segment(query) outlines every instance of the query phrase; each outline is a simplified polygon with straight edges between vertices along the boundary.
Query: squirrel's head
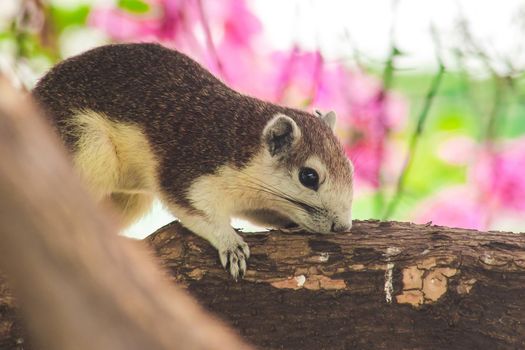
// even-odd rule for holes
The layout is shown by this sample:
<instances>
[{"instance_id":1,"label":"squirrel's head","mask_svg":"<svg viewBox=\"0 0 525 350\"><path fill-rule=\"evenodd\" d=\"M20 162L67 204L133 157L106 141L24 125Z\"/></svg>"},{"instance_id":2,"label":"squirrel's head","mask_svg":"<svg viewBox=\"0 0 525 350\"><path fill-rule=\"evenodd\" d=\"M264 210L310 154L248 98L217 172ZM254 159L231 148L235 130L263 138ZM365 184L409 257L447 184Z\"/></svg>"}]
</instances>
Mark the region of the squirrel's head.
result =
<instances>
[{"instance_id":1,"label":"squirrel's head","mask_svg":"<svg viewBox=\"0 0 525 350\"><path fill-rule=\"evenodd\" d=\"M328 234L347 231L351 228L351 209L353 193L353 166L345 155L342 147L333 132L336 116L334 112L323 114L316 111L315 115L287 109L285 113L278 113L268 121L262 132L263 149L258 166L257 185L267 205L266 212L274 213L277 218L274 225L278 228L293 228L297 226L308 231Z\"/></svg>"}]
</instances>

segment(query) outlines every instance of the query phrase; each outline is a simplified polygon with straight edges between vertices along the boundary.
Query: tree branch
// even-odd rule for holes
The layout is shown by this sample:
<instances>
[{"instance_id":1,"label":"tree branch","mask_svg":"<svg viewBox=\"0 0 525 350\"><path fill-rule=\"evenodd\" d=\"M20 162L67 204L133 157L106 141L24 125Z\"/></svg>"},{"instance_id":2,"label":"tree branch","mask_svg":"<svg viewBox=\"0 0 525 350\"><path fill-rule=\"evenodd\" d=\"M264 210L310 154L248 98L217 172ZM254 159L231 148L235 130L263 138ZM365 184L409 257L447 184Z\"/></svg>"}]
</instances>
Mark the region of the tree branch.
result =
<instances>
[{"instance_id":1,"label":"tree branch","mask_svg":"<svg viewBox=\"0 0 525 350\"><path fill-rule=\"evenodd\" d=\"M208 309L224 318L247 339L261 348L280 349L511 349L525 348L525 300L522 295L525 282L525 239L522 233L487 232L394 222L354 222L352 232L337 235L291 234L275 232L242 235L253 251L246 276L242 282L234 283L219 265L215 250L206 242L187 231L178 223L169 224L146 239L178 285L184 285Z\"/></svg>"}]
</instances>

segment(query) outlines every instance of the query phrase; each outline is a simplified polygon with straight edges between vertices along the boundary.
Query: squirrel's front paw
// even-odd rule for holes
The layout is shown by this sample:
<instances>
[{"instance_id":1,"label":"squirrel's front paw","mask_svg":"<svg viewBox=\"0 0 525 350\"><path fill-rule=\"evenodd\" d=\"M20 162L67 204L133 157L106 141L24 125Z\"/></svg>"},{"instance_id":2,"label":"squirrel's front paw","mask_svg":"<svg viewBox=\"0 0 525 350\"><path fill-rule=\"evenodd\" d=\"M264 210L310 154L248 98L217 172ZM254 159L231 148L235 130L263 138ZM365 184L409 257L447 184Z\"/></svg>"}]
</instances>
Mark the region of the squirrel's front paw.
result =
<instances>
[{"instance_id":1,"label":"squirrel's front paw","mask_svg":"<svg viewBox=\"0 0 525 350\"><path fill-rule=\"evenodd\" d=\"M235 236L229 237L219 244L219 248L218 248L220 260L224 268L227 269L236 281L240 275L242 279L245 274L247 265L246 262L250 255L250 251L248 246L239 235L235 234Z\"/></svg>"}]
</instances>

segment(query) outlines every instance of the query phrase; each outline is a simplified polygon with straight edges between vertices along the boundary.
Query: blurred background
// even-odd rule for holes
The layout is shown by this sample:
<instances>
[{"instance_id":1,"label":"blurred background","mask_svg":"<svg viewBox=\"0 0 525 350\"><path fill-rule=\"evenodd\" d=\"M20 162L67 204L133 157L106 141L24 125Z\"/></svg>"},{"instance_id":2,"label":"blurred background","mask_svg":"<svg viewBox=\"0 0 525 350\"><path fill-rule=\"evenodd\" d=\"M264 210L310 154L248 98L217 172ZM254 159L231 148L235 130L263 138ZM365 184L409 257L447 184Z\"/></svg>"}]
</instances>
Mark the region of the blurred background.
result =
<instances>
[{"instance_id":1,"label":"blurred background","mask_svg":"<svg viewBox=\"0 0 525 350\"><path fill-rule=\"evenodd\" d=\"M304 109L334 110L338 113L337 133L356 168L354 218L392 219L487 230L525 231L525 87L522 79L525 66L525 1L427 0L372 0L366 1L323 0L116 0L112 1L62 0L0 0L0 71L8 76L22 89L30 90L40 76L56 62L94 47L113 42L158 42L190 55L235 89L277 103ZM126 232L131 236L142 237L173 219L157 202L152 213ZM236 226L254 229L245 223L235 222Z\"/></svg>"}]
</instances>

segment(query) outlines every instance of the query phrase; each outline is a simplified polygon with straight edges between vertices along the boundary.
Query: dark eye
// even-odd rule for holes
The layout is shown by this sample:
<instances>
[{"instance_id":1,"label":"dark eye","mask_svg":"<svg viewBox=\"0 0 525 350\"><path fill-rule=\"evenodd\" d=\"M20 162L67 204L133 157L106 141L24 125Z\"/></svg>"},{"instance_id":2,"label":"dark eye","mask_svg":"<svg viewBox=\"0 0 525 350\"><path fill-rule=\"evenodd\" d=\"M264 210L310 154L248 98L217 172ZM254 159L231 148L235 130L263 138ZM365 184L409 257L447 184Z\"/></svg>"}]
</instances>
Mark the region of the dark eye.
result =
<instances>
[{"instance_id":1,"label":"dark eye","mask_svg":"<svg viewBox=\"0 0 525 350\"><path fill-rule=\"evenodd\" d=\"M317 172L313 169L308 167L305 167L300 169L299 174L299 179L302 184L306 187L315 190L317 190L319 186L319 177Z\"/></svg>"}]
</instances>

